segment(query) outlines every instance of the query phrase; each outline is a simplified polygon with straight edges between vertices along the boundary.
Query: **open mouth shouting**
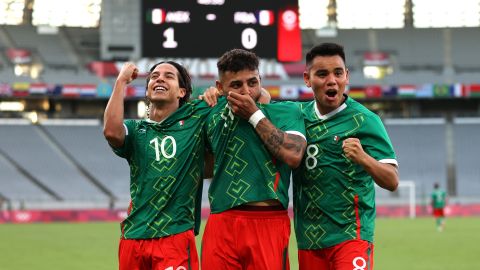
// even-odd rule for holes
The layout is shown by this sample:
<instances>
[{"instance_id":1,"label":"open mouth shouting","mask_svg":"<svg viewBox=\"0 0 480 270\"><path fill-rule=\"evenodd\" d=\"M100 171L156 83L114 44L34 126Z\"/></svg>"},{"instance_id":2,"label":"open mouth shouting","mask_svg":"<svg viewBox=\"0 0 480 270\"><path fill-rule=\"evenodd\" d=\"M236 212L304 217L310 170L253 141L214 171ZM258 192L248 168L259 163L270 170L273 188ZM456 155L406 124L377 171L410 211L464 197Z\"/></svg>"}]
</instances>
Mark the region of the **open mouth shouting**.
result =
<instances>
[{"instance_id":1,"label":"open mouth shouting","mask_svg":"<svg viewBox=\"0 0 480 270\"><path fill-rule=\"evenodd\" d=\"M334 89L328 89L325 93L327 100L332 101L334 101L335 100L338 93L338 90Z\"/></svg>"}]
</instances>

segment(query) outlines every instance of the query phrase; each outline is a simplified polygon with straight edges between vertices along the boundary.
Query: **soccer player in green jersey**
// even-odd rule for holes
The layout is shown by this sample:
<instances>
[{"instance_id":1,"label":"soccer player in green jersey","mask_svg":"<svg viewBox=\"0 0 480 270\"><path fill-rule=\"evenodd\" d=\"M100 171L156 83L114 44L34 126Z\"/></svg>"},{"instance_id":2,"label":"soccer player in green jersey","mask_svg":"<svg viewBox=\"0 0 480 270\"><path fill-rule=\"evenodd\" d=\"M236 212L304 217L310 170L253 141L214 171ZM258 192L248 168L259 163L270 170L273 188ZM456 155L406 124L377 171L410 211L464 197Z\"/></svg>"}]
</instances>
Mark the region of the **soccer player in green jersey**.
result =
<instances>
[{"instance_id":1,"label":"soccer player in green jersey","mask_svg":"<svg viewBox=\"0 0 480 270\"><path fill-rule=\"evenodd\" d=\"M434 183L434 189L432 193L431 194L431 204L433 216L435 217L437 231L442 232L444 228L445 224L445 215L444 210L447 201L446 192L439 187L441 186L437 183Z\"/></svg>"},{"instance_id":2,"label":"soccer player in green jersey","mask_svg":"<svg viewBox=\"0 0 480 270\"><path fill-rule=\"evenodd\" d=\"M294 173L293 187L294 191L294 222L298 246L299 266L301 270L364 270L373 268L373 243L375 216L375 196L374 183L393 192L398 186L397 160L391 142L379 117L345 94L345 89L349 82L349 73L346 67L344 48L340 45L332 43L325 43L312 48L306 55L306 70L304 74L305 84L313 90L315 97L313 101L300 103L303 112L307 134L307 147L302 165Z\"/></svg>"},{"instance_id":3,"label":"soccer player in green jersey","mask_svg":"<svg viewBox=\"0 0 480 270\"><path fill-rule=\"evenodd\" d=\"M186 69L175 61L159 62L152 67L147 78L146 99L149 104L149 114L147 120L124 120L124 92L128 83L135 78L138 71L134 64L128 63L123 66L117 78L114 89L104 113L104 135L117 155L126 159L130 167L130 185L131 203L127 218L121 222L121 238L119 248L119 270L142 269L199 269L199 262L194 239L195 213L195 208L200 205L201 183L203 178L204 158L204 144L203 127L210 108L202 102L187 102L192 91L191 79Z\"/></svg>"},{"instance_id":4,"label":"soccer player in green jersey","mask_svg":"<svg viewBox=\"0 0 480 270\"><path fill-rule=\"evenodd\" d=\"M304 124L301 111L295 103L261 104L254 103L260 98L261 82L258 66L260 62L254 53L239 49L234 49L225 53L217 62L219 78L215 86L227 97L220 97L217 104L210 113L207 124L207 140L214 157L214 170L213 177L209 190L209 196L211 211L203 236L201 262L203 270L220 269L270 269L274 270L289 269L288 250L290 231L290 222L287 211L288 205L288 188L292 169L300 165L305 149ZM240 106L247 109L239 110Z\"/></svg>"}]
</instances>

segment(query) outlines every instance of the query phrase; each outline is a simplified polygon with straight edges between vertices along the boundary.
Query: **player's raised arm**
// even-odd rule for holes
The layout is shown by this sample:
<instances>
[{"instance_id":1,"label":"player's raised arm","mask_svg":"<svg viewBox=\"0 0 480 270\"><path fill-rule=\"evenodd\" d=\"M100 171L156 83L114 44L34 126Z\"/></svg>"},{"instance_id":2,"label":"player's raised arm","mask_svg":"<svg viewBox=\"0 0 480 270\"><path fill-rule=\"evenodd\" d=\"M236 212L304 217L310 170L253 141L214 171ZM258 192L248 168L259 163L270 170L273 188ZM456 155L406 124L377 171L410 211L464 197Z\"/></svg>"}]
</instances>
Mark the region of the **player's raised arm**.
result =
<instances>
[{"instance_id":1,"label":"player's raised arm","mask_svg":"<svg viewBox=\"0 0 480 270\"><path fill-rule=\"evenodd\" d=\"M292 168L298 167L301 163L306 147L306 139L302 136L285 132L274 126L271 122L262 112L257 106L249 94L243 94L232 92L230 92L228 98L229 103L233 113L244 119L248 120L254 127L256 131L271 154L276 158L280 159Z\"/></svg>"},{"instance_id":2,"label":"player's raised arm","mask_svg":"<svg viewBox=\"0 0 480 270\"><path fill-rule=\"evenodd\" d=\"M104 114L104 127L103 132L105 137L111 146L116 147L120 147L123 145L125 138L125 129L123 125L124 115L124 105L125 87L138 75L138 70L133 63L126 62L120 71L115 83L111 96L107 104Z\"/></svg>"}]
</instances>

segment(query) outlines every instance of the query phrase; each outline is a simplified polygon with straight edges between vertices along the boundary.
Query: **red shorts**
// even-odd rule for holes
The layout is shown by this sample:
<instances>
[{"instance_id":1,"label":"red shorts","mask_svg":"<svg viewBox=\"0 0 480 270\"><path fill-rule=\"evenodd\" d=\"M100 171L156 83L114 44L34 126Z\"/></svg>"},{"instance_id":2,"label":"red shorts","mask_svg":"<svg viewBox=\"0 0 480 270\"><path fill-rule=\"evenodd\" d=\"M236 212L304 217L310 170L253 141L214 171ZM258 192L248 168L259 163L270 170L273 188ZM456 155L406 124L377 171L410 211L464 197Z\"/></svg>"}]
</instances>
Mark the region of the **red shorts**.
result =
<instances>
[{"instance_id":1,"label":"red shorts","mask_svg":"<svg viewBox=\"0 0 480 270\"><path fill-rule=\"evenodd\" d=\"M167 269L180 270L199 270L199 265L193 230L188 231L160 238L146 239L121 239L119 246L119 270L163 270Z\"/></svg>"},{"instance_id":2,"label":"red shorts","mask_svg":"<svg viewBox=\"0 0 480 270\"><path fill-rule=\"evenodd\" d=\"M435 208L434 207L433 212L434 217L441 218L439 217L444 217L444 208Z\"/></svg>"},{"instance_id":3,"label":"red shorts","mask_svg":"<svg viewBox=\"0 0 480 270\"><path fill-rule=\"evenodd\" d=\"M299 270L373 270L373 244L367 241L361 240L349 240L328 248L313 250L298 250Z\"/></svg>"},{"instance_id":4,"label":"red shorts","mask_svg":"<svg viewBox=\"0 0 480 270\"><path fill-rule=\"evenodd\" d=\"M217 214L211 214L208 219L202 241L202 245L201 260L202 270L231 270L235 269L252 270L276 270L289 269L288 248L290 233L290 220L286 210L270 211L259 211L230 210Z\"/></svg>"}]
</instances>

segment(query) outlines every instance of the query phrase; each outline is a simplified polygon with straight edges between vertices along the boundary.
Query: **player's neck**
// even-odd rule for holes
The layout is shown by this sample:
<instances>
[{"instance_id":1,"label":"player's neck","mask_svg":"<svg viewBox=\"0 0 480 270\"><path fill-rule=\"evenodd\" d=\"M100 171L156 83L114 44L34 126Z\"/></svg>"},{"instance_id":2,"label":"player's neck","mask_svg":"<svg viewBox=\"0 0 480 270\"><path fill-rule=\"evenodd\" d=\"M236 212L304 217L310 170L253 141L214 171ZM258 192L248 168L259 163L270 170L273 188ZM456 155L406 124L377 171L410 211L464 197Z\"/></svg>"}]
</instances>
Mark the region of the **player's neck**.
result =
<instances>
[{"instance_id":1,"label":"player's neck","mask_svg":"<svg viewBox=\"0 0 480 270\"><path fill-rule=\"evenodd\" d=\"M151 104L149 119L156 122L160 122L167 118L169 116L179 108L179 104L177 103L173 103L167 104L163 103L160 107L159 104Z\"/></svg>"}]
</instances>

